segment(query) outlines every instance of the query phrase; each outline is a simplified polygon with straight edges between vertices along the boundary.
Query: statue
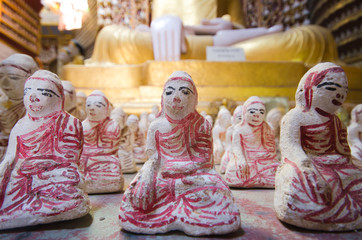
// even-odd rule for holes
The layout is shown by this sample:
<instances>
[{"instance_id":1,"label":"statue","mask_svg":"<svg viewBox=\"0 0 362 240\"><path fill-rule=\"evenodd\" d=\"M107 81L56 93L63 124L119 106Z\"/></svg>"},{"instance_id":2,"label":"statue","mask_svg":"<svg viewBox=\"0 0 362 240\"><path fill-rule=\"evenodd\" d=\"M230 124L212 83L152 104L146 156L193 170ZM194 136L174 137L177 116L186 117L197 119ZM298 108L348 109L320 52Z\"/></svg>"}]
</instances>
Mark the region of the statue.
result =
<instances>
[{"instance_id":1,"label":"statue","mask_svg":"<svg viewBox=\"0 0 362 240\"><path fill-rule=\"evenodd\" d=\"M225 151L226 139L226 132L231 123L231 115L229 111L225 108L221 108L218 113L217 119L215 124L212 130L213 142L213 151L215 164L219 164L221 163L221 159Z\"/></svg>"},{"instance_id":2,"label":"statue","mask_svg":"<svg viewBox=\"0 0 362 240\"><path fill-rule=\"evenodd\" d=\"M140 130L139 125L139 118L135 115L130 115L127 120L127 125L129 128L132 135L131 138L132 138L131 142L133 142L133 152L136 164L137 163L144 163L147 159L147 157L145 151L145 147L146 141L145 143L144 133Z\"/></svg>"},{"instance_id":3,"label":"statue","mask_svg":"<svg viewBox=\"0 0 362 240\"><path fill-rule=\"evenodd\" d=\"M64 89L65 103L64 107L65 111L77 118L81 120L81 121L85 120L86 116L86 114L84 110L78 108L77 103L77 97L75 88L71 82L69 81L64 81L63 79L62 84Z\"/></svg>"},{"instance_id":4,"label":"statue","mask_svg":"<svg viewBox=\"0 0 362 240\"><path fill-rule=\"evenodd\" d=\"M63 110L64 99L63 88L58 76L46 70L38 70L25 81L24 102L26 110L25 116L18 121L11 132L9 140L9 146L4 159L0 166L0 229L6 229L41 224L78 218L86 215L89 211L89 203L87 194L83 190L84 182L78 168L79 158L82 151L83 141L83 134L81 122Z\"/></svg>"},{"instance_id":5,"label":"statue","mask_svg":"<svg viewBox=\"0 0 362 240\"><path fill-rule=\"evenodd\" d=\"M359 104L353 108L351 112L351 122L347 129L348 133L348 142L351 149L351 153L353 158L358 161L355 162L360 164L358 164L358 165L362 164L362 104Z\"/></svg>"},{"instance_id":6,"label":"statue","mask_svg":"<svg viewBox=\"0 0 362 240\"><path fill-rule=\"evenodd\" d=\"M276 148L274 134L271 128L264 120L265 112L265 106L258 96L252 96L243 104L242 122L236 125L232 137L232 154L229 162L226 168L225 179L229 186L251 188L255 187L270 188L274 188L275 180L275 173L279 164L276 154Z\"/></svg>"},{"instance_id":7,"label":"statue","mask_svg":"<svg viewBox=\"0 0 362 240\"><path fill-rule=\"evenodd\" d=\"M127 119L127 115L123 110L121 107L117 107L111 111L111 119L115 121L119 124L121 131L121 141L119 146L118 155L119 159L121 163L123 173L133 173L137 172L137 168L133 153L134 147L134 137L126 123Z\"/></svg>"},{"instance_id":8,"label":"statue","mask_svg":"<svg viewBox=\"0 0 362 240\"><path fill-rule=\"evenodd\" d=\"M118 157L118 153L121 137L121 129L117 122L110 119L109 114L110 105L108 100L101 91L96 90L89 95L86 102L86 107L87 117L82 123L84 131L84 149L80 159L80 166L85 178L86 188L87 193L96 193L117 192L123 190L124 179L123 178L120 161Z\"/></svg>"},{"instance_id":9,"label":"statue","mask_svg":"<svg viewBox=\"0 0 362 240\"><path fill-rule=\"evenodd\" d=\"M347 132L345 127L334 113L336 112L346 99L348 88L347 78L342 68L335 64L327 62L318 64L312 68L302 77L296 92L296 107L288 112L283 118L281 126L280 144L282 157L282 163L276 174L274 201L274 207L278 218L282 221L303 228L327 231L344 231L362 228L362 202L361 198L362 190L362 170L353 165L351 161L351 153L347 141Z\"/></svg>"},{"instance_id":10,"label":"statue","mask_svg":"<svg viewBox=\"0 0 362 240\"><path fill-rule=\"evenodd\" d=\"M81 111L86 112L85 109L87 95L83 92L81 91L77 91L76 93L77 105L77 109L79 109Z\"/></svg>"},{"instance_id":11,"label":"statue","mask_svg":"<svg viewBox=\"0 0 362 240\"><path fill-rule=\"evenodd\" d=\"M234 129L234 128L237 124L241 122L242 118L242 105L240 105L236 107L233 113L232 121L232 125L228 127L226 131L225 142L225 151L223 155L222 155L220 167L220 173L224 174L226 170L226 167L230 160L230 154L232 154L232 137Z\"/></svg>"},{"instance_id":12,"label":"statue","mask_svg":"<svg viewBox=\"0 0 362 240\"><path fill-rule=\"evenodd\" d=\"M173 60L171 61L189 59L206 60L206 46L231 46L243 48L246 56L246 60L261 61L299 61L303 62L307 65L315 64L322 61L339 61L336 45L333 37L329 30L316 25L308 25L293 28L284 32L281 26L277 25L270 28L229 29L232 24L222 19L218 19L207 21L196 27L197 31L205 30L207 32L212 28L212 32L216 35L199 35L187 34L187 28L190 32L195 31L195 27L183 26L181 20L174 16L165 16L160 19L154 19L155 24L151 23L151 29L143 29L133 30L117 25L110 25L103 28L98 34L96 40L93 54L91 58L85 61L85 65L114 64L140 64L150 60ZM308 51L311 47L315 51Z\"/></svg>"},{"instance_id":13,"label":"statue","mask_svg":"<svg viewBox=\"0 0 362 240\"><path fill-rule=\"evenodd\" d=\"M285 114L285 113L284 109L278 107L274 107L276 108L273 108L267 113L266 120L271 127L274 133L276 146L277 156L278 160L280 160L281 156L279 143L280 141L280 123L282 118Z\"/></svg>"},{"instance_id":14,"label":"statue","mask_svg":"<svg viewBox=\"0 0 362 240\"><path fill-rule=\"evenodd\" d=\"M0 71L1 89L7 98L2 98L1 105L2 108L0 112L0 163L3 158L7 148L10 133L13 127L19 119L23 117L26 111L23 104L24 86L26 79L32 75L38 68L38 66L33 58L24 54L14 54L0 62Z\"/></svg>"},{"instance_id":15,"label":"statue","mask_svg":"<svg viewBox=\"0 0 362 240\"><path fill-rule=\"evenodd\" d=\"M169 78L165 84L161 102L161 113L152 123L149 129L147 141L147 150L148 160L130 184L123 196L119 218L122 228L128 231L139 233L150 234L162 233L174 230L184 231L186 234L196 236L202 235L225 234L238 230L240 226L240 214L237 206L234 201L230 190L214 168L212 158L212 146L211 125L196 111L197 99L197 90L192 79L186 72L176 71Z\"/></svg>"}]
</instances>

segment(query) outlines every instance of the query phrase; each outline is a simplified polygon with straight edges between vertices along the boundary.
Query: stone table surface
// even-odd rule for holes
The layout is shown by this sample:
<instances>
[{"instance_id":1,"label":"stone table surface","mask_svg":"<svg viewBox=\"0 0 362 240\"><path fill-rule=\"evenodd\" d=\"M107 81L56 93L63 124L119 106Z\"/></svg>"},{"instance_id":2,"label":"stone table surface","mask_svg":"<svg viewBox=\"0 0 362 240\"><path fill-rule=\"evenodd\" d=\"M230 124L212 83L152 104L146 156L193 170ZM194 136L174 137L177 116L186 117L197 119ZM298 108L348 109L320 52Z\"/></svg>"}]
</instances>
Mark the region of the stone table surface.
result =
<instances>
[{"instance_id":1,"label":"stone table surface","mask_svg":"<svg viewBox=\"0 0 362 240\"><path fill-rule=\"evenodd\" d=\"M177 231L156 235L145 235L129 233L121 230L118 221L118 215L122 193L91 195L89 196L92 209L90 214L78 219L42 225L0 231L0 240L20 239L27 240L42 239L46 240L67 239L97 240L110 239L128 239L132 240L155 239L165 240L168 239L176 240L187 239L249 239L247 240L260 239L276 240L285 239L289 240L300 239L316 239L320 240L345 239L362 239L362 231L342 232L324 232L300 229L280 222L274 213L273 206L274 189L232 189L234 197L239 207L241 215L241 227L239 231L227 235L200 237L194 237L188 236L181 232ZM125 189L136 174L125 174Z\"/></svg>"}]
</instances>

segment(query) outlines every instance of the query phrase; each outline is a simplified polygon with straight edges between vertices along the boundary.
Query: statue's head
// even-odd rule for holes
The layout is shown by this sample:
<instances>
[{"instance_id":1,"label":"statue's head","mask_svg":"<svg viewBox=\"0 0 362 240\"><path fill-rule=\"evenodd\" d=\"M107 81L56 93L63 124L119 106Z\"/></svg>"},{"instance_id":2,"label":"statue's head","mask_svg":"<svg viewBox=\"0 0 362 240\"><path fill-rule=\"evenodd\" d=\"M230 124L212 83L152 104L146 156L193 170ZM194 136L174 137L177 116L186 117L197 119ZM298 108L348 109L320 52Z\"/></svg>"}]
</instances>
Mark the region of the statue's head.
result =
<instances>
[{"instance_id":1,"label":"statue's head","mask_svg":"<svg viewBox=\"0 0 362 240\"><path fill-rule=\"evenodd\" d=\"M74 108L76 108L77 104L77 98L75 88L71 82L69 81L64 81L63 79L62 83L64 90L65 101L64 106L65 111L68 111Z\"/></svg>"},{"instance_id":2,"label":"statue's head","mask_svg":"<svg viewBox=\"0 0 362 240\"><path fill-rule=\"evenodd\" d=\"M63 87L61 81L56 74L46 70L38 70L26 80L24 88L24 105L26 109L28 114L33 117L43 117L57 111L63 110L64 106L64 98Z\"/></svg>"},{"instance_id":3,"label":"statue's head","mask_svg":"<svg viewBox=\"0 0 362 240\"><path fill-rule=\"evenodd\" d=\"M86 103L86 108L87 118L89 121L98 122L105 120L109 115L110 107L109 101L108 100L104 94L104 93L98 90L94 90L87 98Z\"/></svg>"},{"instance_id":4,"label":"statue's head","mask_svg":"<svg viewBox=\"0 0 362 240\"><path fill-rule=\"evenodd\" d=\"M242 120L242 116L243 110L242 112L243 106L244 105L238 105L235 109L233 113L232 124L235 125L241 122Z\"/></svg>"},{"instance_id":5,"label":"statue's head","mask_svg":"<svg viewBox=\"0 0 362 240\"><path fill-rule=\"evenodd\" d=\"M8 97L9 99L14 100L20 100L23 98L24 90L24 86L26 79L32 75L38 68L37 64L33 58L25 54L14 54L3 60L0 64L0 85L3 91Z\"/></svg>"},{"instance_id":6,"label":"statue's head","mask_svg":"<svg viewBox=\"0 0 362 240\"><path fill-rule=\"evenodd\" d=\"M112 119L118 123L121 127L122 129L125 126L127 118L127 115L121 107L117 107L112 110L110 115L111 119Z\"/></svg>"},{"instance_id":7,"label":"statue's head","mask_svg":"<svg viewBox=\"0 0 362 240\"><path fill-rule=\"evenodd\" d=\"M126 122L127 125L131 131L132 132L136 132L138 130L139 126L139 118L137 116L132 114L133 115L129 115Z\"/></svg>"},{"instance_id":8,"label":"statue's head","mask_svg":"<svg viewBox=\"0 0 362 240\"><path fill-rule=\"evenodd\" d=\"M161 105L162 108L160 114L166 113L171 119L177 120L182 119L191 113L196 110L198 96L196 87L190 75L185 72L181 71L177 71L172 73L165 84L163 90Z\"/></svg>"},{"instance_id":9,"label":"statue's head","mask_svg":"<svg viewBox=\"0 0 362 240\"><path fill-rule=\"evenodd\" d=\"M313 108L318 108L331 114L337 111L344 102L347 96L348 88L348 81L345 73L341 67L333 63L327 62L323 63L320 63L311 68L302 78L298 86L296 94L296 103L297 107L302 107L304 112L306 112Z\"/></svg>"},{"instance_id":10,"label":"statue's head","mask_svg":"<svg viewBox=\"0 0 362 240\"><path fill-rule=\"evenodd\" d=\"M218 113L217 120L218 118L218 123L223 127L225 128L229 126L230 126L231 122L231 114L227 108L224 107L220 109Z\"/></svg>"},{"instance_id":11,"label":"statue's head","mask_svg":"<svg viewBox=\"0 0 362 240\"><path fill-rule=\"evenodd\" d=\"M244 103L243 108L242 124L248 123L251 126L257 126L261 125L264 121L265 113L265 106L264 104L259 97L255 96L253 96L248 98L246 102Z\"/></svg>"}]
</instances>

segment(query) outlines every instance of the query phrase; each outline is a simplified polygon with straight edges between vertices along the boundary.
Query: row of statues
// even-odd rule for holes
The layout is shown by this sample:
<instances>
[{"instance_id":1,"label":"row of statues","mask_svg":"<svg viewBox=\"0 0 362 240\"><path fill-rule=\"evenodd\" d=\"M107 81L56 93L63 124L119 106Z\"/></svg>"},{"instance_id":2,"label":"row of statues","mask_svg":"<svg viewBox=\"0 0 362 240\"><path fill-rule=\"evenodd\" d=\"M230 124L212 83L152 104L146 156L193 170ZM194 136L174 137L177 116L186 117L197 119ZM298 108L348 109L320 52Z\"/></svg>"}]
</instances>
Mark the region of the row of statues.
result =
<instances>
[{"instance_id":1,"label":"row of statues","mask_svg":"<svg viewBox=\"0 0 362 240\"><path fill-rule=\"evenodd\" d=\"M99 91L92 92L85 100L85 117L83 121L66 111L66 93L75 96L68 83L60 81L57 75L45 70L29 71L19 59L25 56L17 55L15 62L3 61L0 66L4 83L10 77L25 79L23 99L9 99L23 105L24 113L10 130L6 153L0 165L0 230L78 218L88 214L91 208L87 194L122 191L124 187L123 168L135 173L135 159L144 164L125 191L120 201L119 224L125 230L138 233L153 234L179 230L193 236L223 234L237 231L242 224L238 207L229 187L252 187L275 188L274 205L277 216L280 220L303 228L332 231L344 231L362 228L361 214L362 170L353 164L353 159L347 139L352 137L335 114L346 98L348 87L347 77L341 67L332 63L321 63L310 69L301 80L296 93L296 106L282 118L279 148L275 140L276 125L272 127L265 119L266 111L264 103L256 96L251 97L234 111L232 125L231 116L226 109L222 109L214 124L196 111L198 93L194 82L190 75L182 71L176 71L166 80L161 99L161 110L149 115L127 117L122 109L114 108L105 95ZM217 135L229 142L229 147L222 150ZM224 178L215 169L215 163L226 169ZM360 107L353 112L357 124L360 120ZM6 95L12 89L1 86ZM351 129L361 129L351 124Z\"/></svg>"}]
</instances>

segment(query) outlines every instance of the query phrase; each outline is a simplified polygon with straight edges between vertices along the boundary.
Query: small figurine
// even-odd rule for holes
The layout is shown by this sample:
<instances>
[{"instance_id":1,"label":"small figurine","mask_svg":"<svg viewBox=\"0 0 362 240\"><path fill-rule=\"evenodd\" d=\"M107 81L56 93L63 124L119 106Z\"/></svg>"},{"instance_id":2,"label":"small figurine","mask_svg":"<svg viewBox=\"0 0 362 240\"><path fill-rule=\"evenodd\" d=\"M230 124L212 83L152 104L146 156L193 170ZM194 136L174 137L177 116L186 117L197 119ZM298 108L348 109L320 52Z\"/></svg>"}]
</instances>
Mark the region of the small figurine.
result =
<instances>
[{"instance_id":1,"label":"small figurine","mask_svg":"<svg viewBox=\"0 0 362 240\"><path fill-rule=\"evenodd\" d=\"M266 120L271 127L274 133L276 146L277 156L278 160L280 161L281 156L279 143L280 141L280 123L282 118L285 114L285 113L284 109L278 107L274 107L276 108L273 108L267 113Z\"/></svg>"},{"instance_id":2,"label":"small figurine","mask_svg":"<svg viewBox=\"0 0 362 240\"><path fill-rule=\"evenodd\" d=\"M139 125L139 118L135 115L130 115L127 120L127 126L128 126L130 130L132 135L133 149L134 158L136 163L144 163L147 159L145 148L146 148L145 143L144 133L140 130Z\"/></svg>"},{"instance_id":3,"label":"small figurine","mask_svg":"<svg viewBox=\"0 0 362 240\"><path fill-rule=\"evenodd\" d=\"M327 231L344 231L362 228L362 170L353 165L351 161L351 153L348 145L346 129L337 116L334 114L346 99L348 88L347 78L342 68L334 63L320 63L313 67L302 77L296 92L296 107L289 111L283 118L281 126L280 144L282 157L282 164L278 169L276 176L274 200L274 207L278 218L282 221L303 228Z\"/></svg>"},{"instance_id":4,"label":"small figurine","mask_svg":"<svg viewBox=\"0 0 362 240\"><path fill-rule=\"evenodd\" d=\"M358 104L352 109L351 114L351 122L347 129L348 133L348 142L351 149L351 152L352 156L356 161L356 163L360 163L357 165L362 165L362 104Z\"/></svg>"},{"instance_id":5,"label":"small figurine","mask_svg":"<svg viewBox=\"0 0 362 240\"><path fill-rule=\"evenodd\" d=\"M10 133L13 127L19 119L23 117L26 111L23 102L25 80L32 75L38 68L38 66L33 58L27 55L16 53L3 60L0 64L0 84L2 92L7 96L1 99L0 124L0 163L3 158L7 148Z\"/></svg>"},{"instance_id":6,"label":"small figurine","mask_svg":"<svg viewBox=\"0 0 362 240\"><path fill-rule=\"evenodd\" d=\"M186 72L176 71L169 78L164 86L161 103L161 111L159 115L152 123L149 129L147 141L147 150L148 160L130 184L123 196L119 218L122 229L133 232L148 234L164 233L170 231L179 230L193 236L206 235L225 234L238 230L240 226L240 213L229 188L215 170L213 164L211 126L196 110L197 100L197 90L192 79Z\"/></svg>"},{"instance_id":7,"label":"small figurine","mask_svg":"<svg viewBox=\"0 0 362 240\"><path fill-rule=\"evenodd\" d=\"M231 115L229 111L224 107L219 110L216 122L212 130L213 142L213 148L214 160L215 164L219 164L221 163L221 159L225 151L226 138L226 132L227 128L231 125Z\"/></svg>"},{"instance_id":8,"label":"small figurine","mask_svg":"<svg viewBox=\"0 0 362 240\"><path fill-rule=\"evenodd\" d=\"M232 125L227 128L225 140L225 151L222 157L220 167L220 173L224 174L226 170L226 167L230 160L230 154L232 154L232 136L234 129L234 128L237 124L241 122L242 118L242 105L240 105L236 107L233 113L232 121Z\"/></svg>"},{"instance_id":9,"label":"small figurine","mask_svg":"<svg viewBox=\"0 0 362 240\"><path fill-rule=\"evenodd\" d=\"M89 211L89 203L87 194L83 190L84 182L78 168L79 158L82 151L83 141L83 134L81 122L63 110L64 97L62 84L57 75L45 70L38 70L26 80L24 94L24 103L26 110L26 115L18 121L11 132L9 142L9 146L4 159L0 166L0 229L6 229L41 224L78 218L86 215Z\"/></svg>"},{"instance_id":10,"label":"small figurine","mask_svg":"<svg viewBox=\"0 0 362 240\"><path fill-rule=\"evenodd\" d=\"M81 91L77 91L76 93L77 105L77 109L82 110L80 111L86 112L85 108L87 96L84 92Z\"/></svg>"},{"instance_id":11,"label":"small figurine","mask_svg":"<svg viewBox=\"0 0 362 240\"><path fill-rule=\"evenodd\" d=\"M69 113L75 117L81 120L81 121L85 120L86 116L86 114L84 110L78 108L77 105L77 98L75 89L73 85L70 81L64 81L63 79L62 84L64 89L65 101L65 105L64 107L65 111Z\"/></svg>"},{"instance_id":12,"label":"small figurine","mask_svg":"<svg viewBox=\"0 0 362 240\"><path fill-rule=\"evenodd\" d=\"M137 168L133 153L134 145L134 136L126 123L127 118L127 114L125 113L121 107L117 107L111 111L111 118L119 124L121 131L121 141L118 152L118 156L121 162L122 170L123 173L133 173L137 172Z\"/></svg>"},{"instance_id":13,"label":"small figurine","mask_svg":"<svg viewBox=\"0 0 362 240\"><path fill-rule=\"evenodd\" d=\"M270 188L274 188L275 180L275 174L276 170L279 165L276 154L276 148L274 134L270 126L264 121L265 111L265 106L258 96L252 96L243 104L243 111L242 122L235 126L232 138L232 153L230 161L226 168L225 179L229 186L249 188L255 187Z\"/></svg>"},{"instance_id":14,"label":"small figurine","mask_svg":"<svg viewBox=\"0 0 362 240\"><path fill-rule=\"evenodd\" d=\"M101 91L96 90L89 95L86 102L86 107L87 117L82 123L84 131L84 149L80 161L80 166L85 178L86 189L87 193L98 193L117 192L123 190L124 179L122 173L120 161L118 157L118 153L121 137L121 129L117 122L110 119L109 114L110 105L108 100Z\"/></svg>"}]
</instances>

